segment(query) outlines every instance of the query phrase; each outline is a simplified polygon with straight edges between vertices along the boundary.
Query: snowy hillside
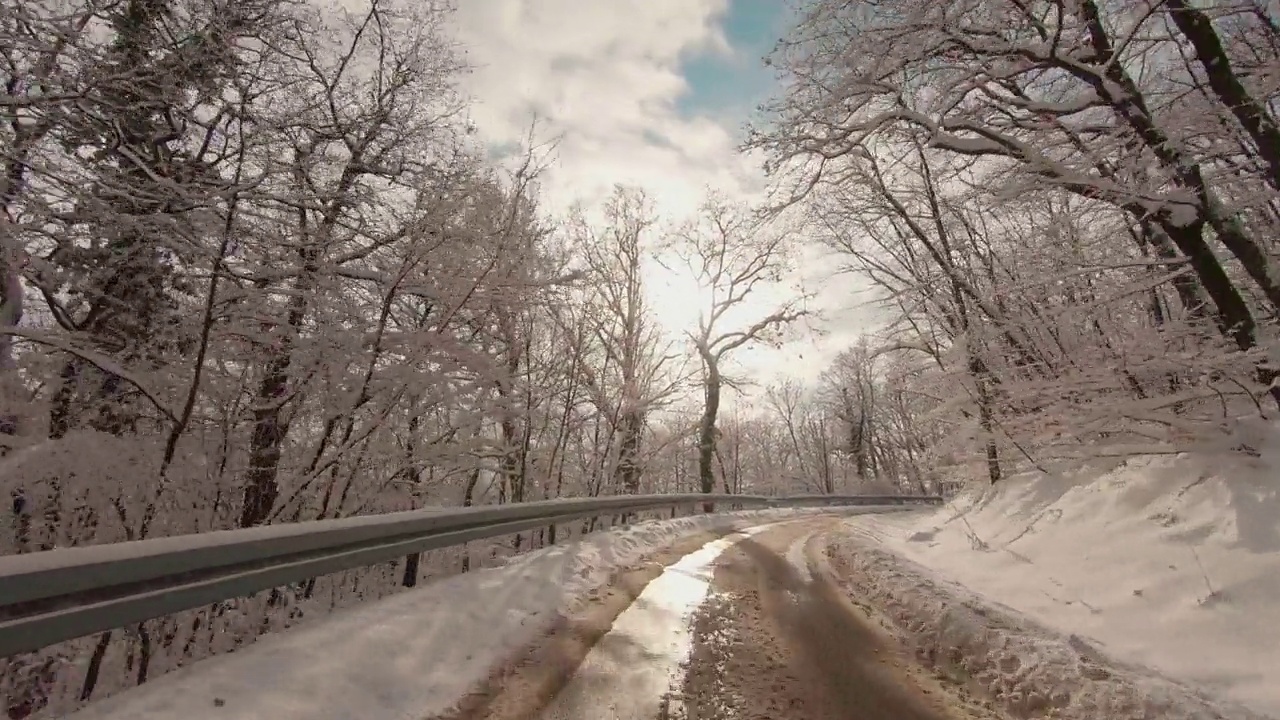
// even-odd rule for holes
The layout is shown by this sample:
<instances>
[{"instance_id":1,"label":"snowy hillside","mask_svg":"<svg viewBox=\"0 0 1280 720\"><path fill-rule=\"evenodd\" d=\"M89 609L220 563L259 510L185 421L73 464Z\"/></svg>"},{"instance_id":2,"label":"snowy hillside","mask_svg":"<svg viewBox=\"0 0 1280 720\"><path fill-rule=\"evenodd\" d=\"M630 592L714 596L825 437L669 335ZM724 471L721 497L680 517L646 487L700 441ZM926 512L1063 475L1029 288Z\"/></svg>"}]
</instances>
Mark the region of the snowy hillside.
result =
<instances>
[{"instance_id":1,"label":"snowy hillside","mask_svg":"<svg viewBox=\"0 0 1280 720\"><path fill-rule=\"evenodd\" d=\"M853 523L892 549L994 602L1014 609L1060 632L1081 637L1116 659L1146 666L1262 712L1280 716L1280 498L1280 444L1271 439L1260 458L1167 456L1131 459L1108 468L1094 465L1062 477L1013 476L986 492L967 493L948 506L924 515L857 518Z\"/></svg>"}]
</instances>

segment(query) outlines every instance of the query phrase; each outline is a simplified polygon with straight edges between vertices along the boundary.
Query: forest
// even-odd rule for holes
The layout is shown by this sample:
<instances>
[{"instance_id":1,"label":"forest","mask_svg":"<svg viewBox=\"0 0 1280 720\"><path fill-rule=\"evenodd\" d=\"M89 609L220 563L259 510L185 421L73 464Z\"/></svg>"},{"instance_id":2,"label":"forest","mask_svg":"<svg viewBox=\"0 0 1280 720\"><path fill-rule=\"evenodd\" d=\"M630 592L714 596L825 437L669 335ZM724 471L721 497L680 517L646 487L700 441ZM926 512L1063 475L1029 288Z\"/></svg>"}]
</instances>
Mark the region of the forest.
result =
<instances>
[{"instance_id":1,"label":"forest","mask_svg":"<svg viewBox=\"0 0 1280 720\"><path fill-rule=\"evenodd\" d=\"M1280 17L1262 0L808 0L770 58L779 87L746 131L742 151L765 159L769 196L748 202L710 188L691 217L663 217L645 188L619 183L606 201L556 212L543 201L555 145L531 118L525 146L498 159L469 121L465 54L452 39L448 4L402 0L20 0L0 6L0 164L0 488L13 501L0 530L3 554L392 511L623 493L941 493L1026 472L1053 473L1094 458L1201 451L1258 454L1253 423L1277 412L1280 202ZM0 683L12 720L63 710L310 617L556 540L550 531L326 578L0 661ZM832 271L823 281L870 286L879 321L838 352L817 381L754 381L735 361L753 348L805 343L843 317L802 290L782 294L815 252ZM672 330L654 316L654 258L689 276L699 289L696 326Z\"/></svg>"}]
</instances>

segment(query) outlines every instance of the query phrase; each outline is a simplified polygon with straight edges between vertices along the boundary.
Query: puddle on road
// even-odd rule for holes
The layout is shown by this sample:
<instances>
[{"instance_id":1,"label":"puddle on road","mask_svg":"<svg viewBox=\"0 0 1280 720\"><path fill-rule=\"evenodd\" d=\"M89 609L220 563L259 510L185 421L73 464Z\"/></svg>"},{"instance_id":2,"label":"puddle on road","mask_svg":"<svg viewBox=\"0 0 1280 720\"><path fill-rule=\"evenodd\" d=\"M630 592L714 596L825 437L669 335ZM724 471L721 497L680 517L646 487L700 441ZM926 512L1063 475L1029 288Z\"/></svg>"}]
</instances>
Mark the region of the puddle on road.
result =
<instances>
[{"instance_id":1,"label":"puddle on road","mask_svg":"<svg viewBox=\"0 0 1280 720\"><path fill-rule=\"evenodd\" d=\"M690 624L693 614L707 597L714 572L713 564L720 554L741 540L765 530L770 526L756 526L713 541L664 569L663 573L647 585L636 600L614 622L611 628L590 651L576 673L541 715L542 720L651 720L663 712L672 717L681 717L680 709L673 707L672 689L682 686L682 666L689 656L693 640Z\"/></svg>"}]
</instances>

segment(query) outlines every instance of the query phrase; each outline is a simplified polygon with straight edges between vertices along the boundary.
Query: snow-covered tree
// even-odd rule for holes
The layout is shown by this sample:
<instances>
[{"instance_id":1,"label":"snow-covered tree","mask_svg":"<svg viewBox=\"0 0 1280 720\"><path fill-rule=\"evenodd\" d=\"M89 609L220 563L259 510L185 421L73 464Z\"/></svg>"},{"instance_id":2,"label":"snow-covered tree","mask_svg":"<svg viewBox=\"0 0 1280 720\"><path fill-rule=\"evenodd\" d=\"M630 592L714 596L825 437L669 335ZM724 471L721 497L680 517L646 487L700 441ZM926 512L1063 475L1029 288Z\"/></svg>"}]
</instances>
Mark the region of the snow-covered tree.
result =
<instances>
[{"instance_id":1,"label":"snow-covered tree","mask_svg":"<svg viewBox=\"0 0 1280 720\"><path fill-rule=\"evenodd\" d=\"M1274 344L1278 275L1274 255L1276 185L1271 163L1274 90L1265 78L1276 61L1273 23L1250 2L1226 2L1203 9L1188 3L1009 2L985 0L867 3L814 0L772 59L787 83L748 145L769 155L779 205L803 207L819 240L877 286L893 320L878 336L875 351L932 363L898 389L933 397L973 440L989 480L995 482L1012 468L1060 457L1183 448L1229 435L1239 411L1270 412L1262 400L1276 373L1264 350ZM959 393L946 398L928 390L942 379Z\"/></svg>"},{"instance_id":2,"label":"snow-covered tree","mask_svg":"<svg viewBox=\"0 0 1280 720\"><path fill-rule=\"evenodd\" d=\"M759 343L778 343L796 323L810 314L807 294L800 292L774 306L760 310L752 306L766 289L784 282L792 263L788 234L782 229L762 220L748 208L713 194L706 199L696 217L675 231L672 247L700 289L698 328L688 334L702 367L703 406L698 428L699 472L701 492L714 493L717 423L725 380L723 360L738 348Z\"/></svg>"}]
</instances>

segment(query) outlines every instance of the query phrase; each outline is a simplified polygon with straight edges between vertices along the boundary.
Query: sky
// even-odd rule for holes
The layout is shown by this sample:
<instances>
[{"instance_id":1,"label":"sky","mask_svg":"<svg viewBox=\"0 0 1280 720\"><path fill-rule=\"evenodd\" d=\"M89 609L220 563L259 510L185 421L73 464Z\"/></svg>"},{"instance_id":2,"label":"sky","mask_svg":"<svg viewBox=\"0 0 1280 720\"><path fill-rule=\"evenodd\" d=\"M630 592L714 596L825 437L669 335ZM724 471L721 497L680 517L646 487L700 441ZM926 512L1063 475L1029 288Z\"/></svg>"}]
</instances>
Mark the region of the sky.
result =
<instances>
[{"instance_id":1,"label":"sky","mask_svg":"<svg viewBox=\"0 0 1280 720\"><path fill-rule=\"evenodd\" d=\"M464 83L473 99L472 119L481 138L492 148L511 148L526 138L532 117L538 117L542 136L557 138L555 161L545 177L544 190L549 212L565 211L572 203L599 204L617 182L645 188L663 219L680 219L695 211L709 186L736 200L757 198L767 182L756 161L738 152L743 127L757 105L773 94L776 79L762 60L791 24L787 0L465 0L459 4L457 21L470 72ZM867 313L852 307L858 300L851 277L830 280L825 271L830 265L807 257L801 264L799 280L823 290L819 300L831 331L824 337L796 341L780 349L757 349L736 354L737 370L763 384L788 376L813 380L839 348L855 336ZM657 316L674 335L697 319L690 309L699 290L689 277L655 270L648 284ZM765 314L788 290L781 288L761 297L757 309Z\"/></svg>"}]
</instances>

